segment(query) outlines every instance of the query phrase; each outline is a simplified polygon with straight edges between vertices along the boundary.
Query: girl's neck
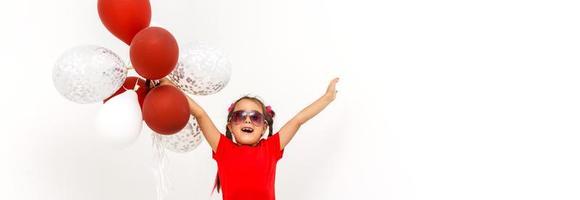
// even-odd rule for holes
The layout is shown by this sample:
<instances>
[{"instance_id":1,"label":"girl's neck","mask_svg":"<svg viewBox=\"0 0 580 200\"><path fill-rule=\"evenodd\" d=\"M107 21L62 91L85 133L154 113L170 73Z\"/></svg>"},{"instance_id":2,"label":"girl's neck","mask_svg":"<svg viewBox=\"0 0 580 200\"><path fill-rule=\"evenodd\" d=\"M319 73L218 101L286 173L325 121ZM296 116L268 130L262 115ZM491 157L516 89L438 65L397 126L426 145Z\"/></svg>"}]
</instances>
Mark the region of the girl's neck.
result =
<instances>
[{"instance_id":1,"label":"girl's neck","mask_svg":"<svg viewBox=\"0 0 580 200\"><path fill-rule=\"evenodd\" d=\"M238 146L245 146L254 147L258 145L260 141L257 142L253 144L240 144L236 142L235 144Z\"/></svg>"}]
</instances>

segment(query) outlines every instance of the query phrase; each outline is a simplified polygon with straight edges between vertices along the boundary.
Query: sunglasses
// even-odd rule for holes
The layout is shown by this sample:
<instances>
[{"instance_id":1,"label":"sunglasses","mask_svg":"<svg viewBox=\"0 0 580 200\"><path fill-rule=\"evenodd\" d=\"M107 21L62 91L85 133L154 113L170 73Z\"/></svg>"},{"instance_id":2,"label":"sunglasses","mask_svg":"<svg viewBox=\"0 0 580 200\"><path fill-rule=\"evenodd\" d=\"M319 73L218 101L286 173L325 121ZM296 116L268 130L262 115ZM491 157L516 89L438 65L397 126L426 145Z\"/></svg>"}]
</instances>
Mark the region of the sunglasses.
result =
<instances>
[{"instance_id":1,"label":"sunglasses","mask_svg":"<svg viewBox=\"0 0 580 200\"><path fill-rule=\"evenodd\" d=\"M261 113L255 110L239 110L233 112L229 120L229 121L234 123L236 125L245 121L246 117L249 117L252 123L256 126L261 126L265 124L266 123L265 118L265 116Z\"/></svg>"}]
</instances>

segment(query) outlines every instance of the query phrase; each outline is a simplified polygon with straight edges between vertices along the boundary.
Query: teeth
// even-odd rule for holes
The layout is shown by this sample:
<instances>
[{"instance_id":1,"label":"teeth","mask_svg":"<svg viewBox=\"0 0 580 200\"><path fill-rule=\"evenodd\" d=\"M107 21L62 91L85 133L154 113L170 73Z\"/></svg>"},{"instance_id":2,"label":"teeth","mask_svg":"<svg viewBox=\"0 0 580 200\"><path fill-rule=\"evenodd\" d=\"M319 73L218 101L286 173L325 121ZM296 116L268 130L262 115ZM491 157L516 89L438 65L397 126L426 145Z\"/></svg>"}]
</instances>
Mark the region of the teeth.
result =
<instances>
[{"instance_id":1,"label":"teeth","mask_svg":"<svg viewBox=\"0 0 580 200\"><path fill-rule=\"evenodd\" d=\"M242 131L247 132L252 132L253 130L253 129L248 127L244 127L243 129L242 127Z\"/></svg>"}]
</instances>

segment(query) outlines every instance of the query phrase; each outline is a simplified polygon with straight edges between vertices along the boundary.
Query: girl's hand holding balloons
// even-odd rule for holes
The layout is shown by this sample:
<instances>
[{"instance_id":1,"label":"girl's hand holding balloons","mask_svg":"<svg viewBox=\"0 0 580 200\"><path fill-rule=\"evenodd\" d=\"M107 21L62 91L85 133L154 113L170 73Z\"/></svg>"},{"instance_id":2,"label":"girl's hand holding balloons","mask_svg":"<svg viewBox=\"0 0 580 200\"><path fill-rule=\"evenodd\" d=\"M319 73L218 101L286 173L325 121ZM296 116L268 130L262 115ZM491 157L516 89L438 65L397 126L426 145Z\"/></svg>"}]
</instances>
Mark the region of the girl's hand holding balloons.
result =
<instances>
[{"instance_id":1,"label":"girl's hand holding balloons","mask_svg":"<svg viewBox=\"0 0 580 200\"><path fill-rule=\"evenodd\" d=\"M176 85L170 80L166 77L165 77L161 79L160 80L160 85L170 85L176 87Z\"/></svg>"}]
</instances>

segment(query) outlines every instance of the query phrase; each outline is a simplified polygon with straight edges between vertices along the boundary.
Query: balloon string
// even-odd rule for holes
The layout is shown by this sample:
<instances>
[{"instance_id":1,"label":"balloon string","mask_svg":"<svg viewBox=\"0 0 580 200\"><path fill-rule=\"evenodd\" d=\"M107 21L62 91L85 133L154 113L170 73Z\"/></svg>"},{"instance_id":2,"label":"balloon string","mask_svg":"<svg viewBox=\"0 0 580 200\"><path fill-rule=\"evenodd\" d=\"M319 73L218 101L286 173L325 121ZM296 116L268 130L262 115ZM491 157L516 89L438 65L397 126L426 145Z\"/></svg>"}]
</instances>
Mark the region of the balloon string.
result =
<instances>
[{"instance_id":1,"label":"balloon string","mask_svg":"<svg viewBox=\"0 0 580 200\"><path fill-rule=\"evenodd\" d=\"M169 182L166 176L166 169L167 159L164 147L162 145L161 140L161 136L157 135L154 131L152 134L153 144L153 151L156 164L156 168L154 172L157 177L156 189L157 193L157 200L163 200L168 191L167 186Z\"/></svg>"}]
</instances>

